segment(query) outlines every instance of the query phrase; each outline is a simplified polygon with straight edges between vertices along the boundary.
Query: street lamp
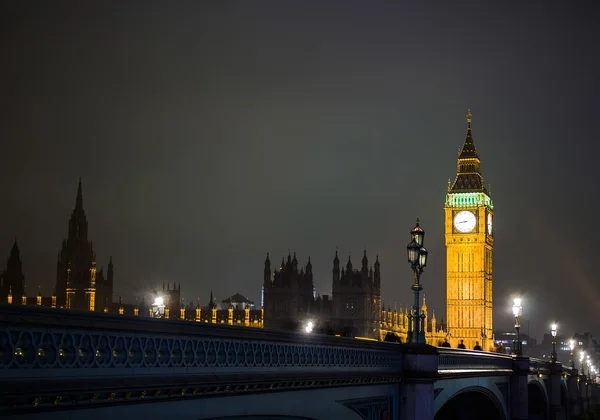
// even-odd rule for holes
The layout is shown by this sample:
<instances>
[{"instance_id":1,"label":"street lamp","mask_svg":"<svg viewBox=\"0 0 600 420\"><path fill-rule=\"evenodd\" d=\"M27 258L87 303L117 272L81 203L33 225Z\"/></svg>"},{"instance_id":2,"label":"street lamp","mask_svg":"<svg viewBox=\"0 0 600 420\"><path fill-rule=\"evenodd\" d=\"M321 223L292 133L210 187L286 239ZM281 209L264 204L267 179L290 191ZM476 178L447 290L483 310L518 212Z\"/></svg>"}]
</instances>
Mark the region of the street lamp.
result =
<instances>
[{"instance_id":1,"label":"street lamp","mask_svg":"<svg viewBox=\"0 0 600 420\"><path fill-rule=\"evenodd\" d=\"M574 369L574 357L575 341L576 340L572 339L569 341L570 351L570 368L573 369Z\"/></svg>"},{"instance_id":2,"label":"street lamp","mask_svg":"<svg viewBox=\"0 0 600 420\"><path fill-rule=\"evenodd\" d=\"M516 339L514 345L514 354L518 356L522 356L522 352L520 336L519 331L520 330L519 317L521 316L522 310L521 302L523 301L518 297L513 299L513 313L515 317L515 321Z\"/></svg>"},{"instance_id":3,"label":"street lamp","mask_svg":"<svg viewBox=\"0 0 600 420\"><path fill-rule=\"evenodd\" d=\"M557 329L557 325L558 324L554 323L551 326L552 342L552 346L551 361L553 362L557 362L556 343Z\"/></svg>"},{"instance_id":4,"label":"street lamp","mask_svg":"<svg viewBox=\"0 0 600 420\"><path fill-rule=\"evenodd\" d=\"M582 376L585 374L584 369L584 363L585 355L585 351L582 350L580 353L581 372Z\"/></svg>"},{"instance_id":5,"label":"street lamp","mask_svg":"<svg viewBox=\"0 0 600 420\"><path fill-rule=\"evenodd\" d=\"M419 302L419 293L422 289L420 282L420 277L427 262L427 251L423 246L424 236L425 232L419 225L419 219L416 220L416 225L411 231L411 241L407 246L408 261L411 265L414 276L414 283L411 287L414 293L414 303L412 312L409 315L409 324L410 342L415 343L425 344L425 314L420 313Z\"/></svg>"}]
</instances>

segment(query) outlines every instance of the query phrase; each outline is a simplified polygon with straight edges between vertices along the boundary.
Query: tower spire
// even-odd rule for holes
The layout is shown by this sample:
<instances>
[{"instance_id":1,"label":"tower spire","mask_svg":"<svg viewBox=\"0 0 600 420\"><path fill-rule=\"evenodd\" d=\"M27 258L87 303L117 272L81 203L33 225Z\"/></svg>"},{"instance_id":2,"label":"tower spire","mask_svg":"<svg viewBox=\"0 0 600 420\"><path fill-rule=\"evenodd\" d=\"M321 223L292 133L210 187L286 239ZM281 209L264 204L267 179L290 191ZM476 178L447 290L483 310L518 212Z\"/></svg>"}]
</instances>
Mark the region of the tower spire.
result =
<instances>
[{"instance_id":1,"label":"tower spire","mask_svg":"<svg viewBox=\"0 0 600 420\"><path fill-rule=\"evenodd\" d=\"M83 206L82 189L82 181L80 176L79 178L78 189L77 193L76 204L75 208L78 210L83 210Z\"/></svg>"},{"instance_id":2,"label":"tower spire","mask_svg":"<svg viewBox=\"0 0 600 420\"><path fill-rule=\"evenodd\" d=\"M466 115L467 125L467 130L465 139L462 147L459 151L457 175L455 180L448 192L452 193L473 192L480 192L487 193L480 170L480 161L473 139L471 126L472 120L472 115L469 108Z\"/></svg>"}]
</instances>

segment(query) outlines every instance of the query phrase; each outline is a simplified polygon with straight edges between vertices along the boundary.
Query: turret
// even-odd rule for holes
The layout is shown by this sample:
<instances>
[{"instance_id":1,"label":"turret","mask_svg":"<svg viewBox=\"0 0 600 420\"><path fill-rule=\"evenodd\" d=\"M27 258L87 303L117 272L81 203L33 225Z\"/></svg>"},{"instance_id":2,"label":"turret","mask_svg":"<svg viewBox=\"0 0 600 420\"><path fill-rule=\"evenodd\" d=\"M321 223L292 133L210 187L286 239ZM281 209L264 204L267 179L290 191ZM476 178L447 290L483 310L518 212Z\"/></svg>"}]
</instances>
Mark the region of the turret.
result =
<instances>
[{"instance_id":1,"label":"turret","mask_svg":"<svg viewBox=\"0 0 600 420\"><path fill-rule=\"evenodd\" d=\"M114 272L114 266L112 260L112 256L110 256L108 265L107 276L106 280L108 284L112 287L113 286Z\"/></svg>"},{"instance_id":2,"label":"turret","mask_svg":"<svg viewBox=\"0 0 600 420\"><path fill-rule=\"evenodd\" d=\"M381 282L380 269L380 264L378 259L378 255L377 254L376 259L374 266L374 281L375 287L379 289L380 287Z\"/></svg>"},{"instance_id":3,"label":"turret","mask_svg":"<svg viewBox=\"0 0 600 420\"><path fill-rule=\"evenodd\" d=\"M421 309L421 314L425 315L424 316L423 321L424 324L423 329L426 333L428 330L427 326L428 324L428 318L427 311L426 298L424 293L423 295L423 299Z\"/></svg>"},{"instance_id":4,"label":"turret","mask_svg":"<svg viewBox=\"0 0 600 420\"><path fill-rule=\"evenodd\" d=\"M346 267L346 272L348 273L352 273L353 266L352 265L351 258L350 254L348 260Z\"/></svg>"},{"instance_id":5,"label":"turret","mask_svg":"<svg viewBox=\"0 0 600 420\"><path fill-rule=\"evenodd\" d=\"M264 263L264 268L263 281L265 286L270 285L271 283L271 265L269 257L269 253L268 252Z\"/></svg>"},{"instance_id":6,"label":"turret","mask_svg":"<svg viewBox=\"0 0 600 420\"><path fill-rule=\"evenodd\" d=\"M366 254L366 250L364 250L364 252L362 260L362 265L361 269L362 273L366 275L368 272L368 259Z\"/></svg>"},{"instance_id":7,"label":"turret","mask_svg":"<svg viewBox=\"0 0 600 420\"><path fill-rule=\"evenodd\" d=\"M335 256L333 262L333 281L335 282L339 282L340 278L340 261L338 257L338 253L336 249Z\"/></svg>"},{"instance_id":8,"label":"turret","mask_svg":"<svg viewBox=\"0 0 600 420\"><path fill-rule=\"evenodd\" d=\"M292 267L295 272L299 271L298 270L298 261L296 257L296 253L294 252L292 263Z\"/></svg>"},{"instance_id":9,"label":"turret","mask_svg":"<svg viewBox=\"0 0 600 420\"><path fill-rule=\"evenodd\" d=\"M311 260L309 255L308 260L306 267L306 274L312 277L312 265Z\"/></svg>"},{"instance_id":10,"label":"turret","mask_svg":"<svg viewBox=\"0 0 600 420\"><path fill-rule=\"evenodd\" d=\"M197 300L197 304L195 312L195 320L196 322L200 322L201 320L201 312L200 303L200 299L198 296Z\"/></svg>"}]
</instances>

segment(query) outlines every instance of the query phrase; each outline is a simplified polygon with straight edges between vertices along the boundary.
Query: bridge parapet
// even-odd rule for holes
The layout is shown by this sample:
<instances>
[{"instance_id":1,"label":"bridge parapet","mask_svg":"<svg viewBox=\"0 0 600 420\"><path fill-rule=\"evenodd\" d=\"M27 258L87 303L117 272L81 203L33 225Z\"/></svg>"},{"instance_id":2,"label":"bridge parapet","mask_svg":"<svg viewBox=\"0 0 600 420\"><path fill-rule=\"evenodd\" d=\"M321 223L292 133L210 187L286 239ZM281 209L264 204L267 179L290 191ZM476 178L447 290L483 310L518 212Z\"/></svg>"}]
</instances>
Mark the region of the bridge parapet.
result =
<instances>
[{"instance_id":1,"label":"bridge parapet","mask_svg":"<svg viewBox=\"0 0 600 420\"><path fill-rule=\"evenodd\" d=\"M438 371L441 377L459 376L506 375L512 374L513 370L513 359L511 356L502 354L461 349L455 349L442 347L438 347L439 357Z\"/></svg>"},{"instance_id":2,"label":"bridge parapet","mask_svg":"<svg viewBox=\"0 0 600 420\"><path fill-rule=\"evenodd\" d=\"M294 389L374 383L399 382L402 372L403 358L401 346L342 338L250 329L241 327L197 324L181 321L69 311L39 307L5 307L0 307L0 317L3 321L0 331L0 410L31 408L76 402L90 404L121 399L127 401L165 397L263 392L274 389Z\"/></svg>"}]
</instances>

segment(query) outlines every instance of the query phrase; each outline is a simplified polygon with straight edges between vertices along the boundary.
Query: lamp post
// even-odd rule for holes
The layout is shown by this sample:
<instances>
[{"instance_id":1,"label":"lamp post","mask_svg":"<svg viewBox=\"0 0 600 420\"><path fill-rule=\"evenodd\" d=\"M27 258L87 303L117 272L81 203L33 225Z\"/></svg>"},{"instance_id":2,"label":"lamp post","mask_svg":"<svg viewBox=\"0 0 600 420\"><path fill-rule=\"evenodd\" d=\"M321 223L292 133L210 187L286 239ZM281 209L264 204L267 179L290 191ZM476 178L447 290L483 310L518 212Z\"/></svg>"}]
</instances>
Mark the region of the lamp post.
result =
<instances>
[{"instance_id":1,"label":"lamp post","mask_svg":"<svg viewBox=\"0 0 600 420\"><path fill-rule=\"evenodd\" d=\"M584 368L585 351L582 350L580 353L581 372L582 377L583 376L585 375Z\"/></svg>"},{"instance_id":2,"label":"lamp post","mask_svg":"<svg viewBox=\"0 0 600 420\"><path fill-rule=\"evenodd\" d=\"M557 329L557 325L558 324L554 323L551 325L552 343L552 347L551 360L553 363L557 361L556 344Z\"/></svg>"},{"instance_id":3,"label":"lamp post","mask_svg":"<svg viewBox=\"0 0 600 420\"><path fill-rule=\"evenodd\" d=\"M419 292L423 289L420 283L420 278L427 261L427 251L423 246L424 236L425 232L419 225L419 219L416 220L416 225L411 231L411 241L407 246L408 261L411 265L414 276L414 282L411 288L414 294L414 303L412 312L409 315L409 322L412 328L412 333L410 339L410 343L426 344L424 327L425 315L420 313L419 300Z\"/></svg>"},{"instance_id":4,"label":"lamp post","mask_svg":"<svg viewBox=\"0 0 600 420\"><path fill-rule=\"evenodd\" d=\"M570 368L573 369L574 369L574 355L575 341L576 340L572 339L569 341L570 351Z\"/></svg>"},{"instance_id":5,"label":"lamp post","mask_svg":"<svg viewBox=\"0 0 600 420\"><path fill-rule=\"evenodd\" d=\"M515 321L516 339L514 345L514 354L518 356L522 356L522 350L520 336L519 332L520 330L519 318L520 318L522 312L522 308L521 303L522 302L521 298L514 298L513 303L513 313L515 317Z\"/></svg>"}]
</instances>

